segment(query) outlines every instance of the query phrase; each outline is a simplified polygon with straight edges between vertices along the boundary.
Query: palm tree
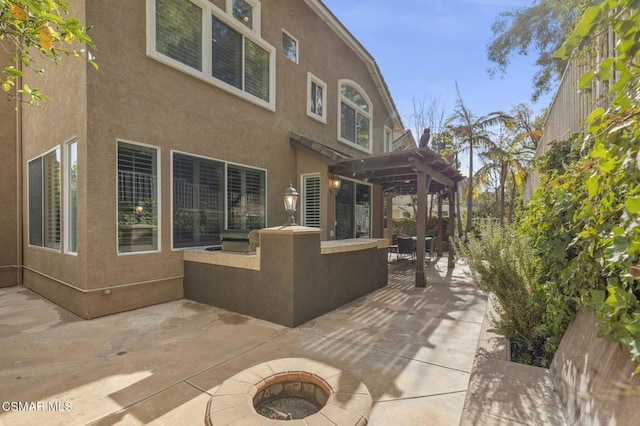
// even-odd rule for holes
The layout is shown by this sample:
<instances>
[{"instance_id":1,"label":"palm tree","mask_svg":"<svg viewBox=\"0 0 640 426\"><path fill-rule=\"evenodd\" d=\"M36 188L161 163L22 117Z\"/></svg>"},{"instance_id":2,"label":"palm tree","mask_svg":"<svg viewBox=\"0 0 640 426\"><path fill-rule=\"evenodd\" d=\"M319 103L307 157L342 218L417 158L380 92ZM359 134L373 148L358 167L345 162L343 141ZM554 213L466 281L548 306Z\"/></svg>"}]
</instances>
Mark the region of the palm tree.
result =
<instances>
[{"instance_id":1,"label":"palm tree","mask_svg":"<svg viewBox=\"0 0 640 426\"><path fill-rule=\"evenodd\" d=\"M474 147L488 147L494 144L489 129L494 126L501 124L507 124L511 122L511 117L503 112L497 111L479 117L474 115L465 104L462 99L456 83L456 89L458 97L456 103L453 114L447 120L447 126L453 134L460 145L461 149L468 151L469 155L469 172L467 194L467 216L465 233L469 233L472 228L472 216L474 185L473 179L474 173L473 167L474 153Z\"/></svg>"},{"instance_id":2,"label":"palm tree","mask_svg":"<svg viewBox=\"0 0 640 426\"><path fill-rule=\"evenodd\" d=\"M510 185L510 200L508 221L512 223L515 206L515 201L518 190L522 188L526 175L530 172L538 143L542 135L541 125L543 116L533 118L531 109L525 104L519 104L511 110L512 121L506 126L501 126L498 136L498 143L489 145L485 152L480 154L484 164L474 176L477 184L486 185L493 176L498 176L497 195L500 223L504 223L506 204L506 188Z\"/></svg>"},{"instance_id":3,"label":"palm tree","mask_svg":"<svg viewBox=\"0 0 640 426\"><path fill-rule=\"evenodd\" d=\"M442 155L445 159L457 169L460 169L459 155L461 147L455 141L452 132L446 127L443 131L434 135L433 144L436 147L436 151ZM455 205L456 217L455 219L457 231L459 237L463 237L463 231L460 206L460 190L455 190Z\"/></svg>"},{"instance_id":4,"label":"palm tree","mask_svg":"<svg viewBox=\"0 0 640 426\"><path fill-rule=\"evenodd\" d=\"M510 140L500 139L501 143L492 145L484 152L480 154L484 161L483 166L476 172L475 177L476 182L480 185L484 185L491 178L496 175L498 176L498 198L499 216L500 224L503 225L504 221L506 205L505 192L508 182L511 186L509 223L511 222L517 189L522 186L527 168L518 145L514 140Z\"/></svg>"}]
</instances>

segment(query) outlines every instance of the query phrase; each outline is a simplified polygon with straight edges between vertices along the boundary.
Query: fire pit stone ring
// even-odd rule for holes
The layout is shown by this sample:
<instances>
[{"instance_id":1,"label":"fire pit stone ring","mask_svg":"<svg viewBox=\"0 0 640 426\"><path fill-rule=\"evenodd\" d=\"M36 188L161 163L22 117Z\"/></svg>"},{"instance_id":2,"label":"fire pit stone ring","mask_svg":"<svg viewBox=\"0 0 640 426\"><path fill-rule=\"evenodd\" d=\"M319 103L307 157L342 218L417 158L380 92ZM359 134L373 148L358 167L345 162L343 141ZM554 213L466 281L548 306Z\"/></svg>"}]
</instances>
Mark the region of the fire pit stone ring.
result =
<instances>
[{"instance_id":1,"label":"fire pit stone ring","mask_svg":"<svg viewBox=\"0 0 640 426\"><path fill-rule=\"evenodd\" d=\"M325 425L364 426L368 424L369 413L372 406L372 398L365 384L349 373L324 363L304 358L283 358L262 363L242 371L223 382L214 392L209 401L205 418L207 426L239 425L292 426L318 426ZM310 414L303 417L305 410L297 412L297 416L279 411L280 405L274 404L279 409L263 408L272 402L285 401L296 401L301 399L305 406L317 407ZM265 417L265 410L276 413L273 417ZM260 407L261 415L255 407Z\"/></svg>"}]
</instances>

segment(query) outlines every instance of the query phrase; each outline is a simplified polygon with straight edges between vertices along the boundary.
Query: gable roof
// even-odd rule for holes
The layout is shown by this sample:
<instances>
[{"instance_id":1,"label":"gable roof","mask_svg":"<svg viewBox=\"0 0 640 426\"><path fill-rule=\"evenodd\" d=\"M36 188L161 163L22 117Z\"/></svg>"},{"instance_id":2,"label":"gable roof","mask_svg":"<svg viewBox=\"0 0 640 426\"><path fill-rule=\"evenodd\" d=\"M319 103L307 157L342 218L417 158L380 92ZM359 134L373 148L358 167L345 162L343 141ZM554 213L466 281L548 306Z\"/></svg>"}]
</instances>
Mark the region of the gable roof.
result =
<instances>
[{"instance_id":1,"label":"gable roof","mask_svg":"<svg viewBox=\"0 0 640 426\"><path fill-rule=\"evenodd\" d=\"M366 65L371 76L376 86L390 117L392 118L395 128L400 129L405 129L387 85L377 64L374 58L364 47L325 5L321 0L304 0L333 31L351 48Z\"/></svg>"}]
</instances>

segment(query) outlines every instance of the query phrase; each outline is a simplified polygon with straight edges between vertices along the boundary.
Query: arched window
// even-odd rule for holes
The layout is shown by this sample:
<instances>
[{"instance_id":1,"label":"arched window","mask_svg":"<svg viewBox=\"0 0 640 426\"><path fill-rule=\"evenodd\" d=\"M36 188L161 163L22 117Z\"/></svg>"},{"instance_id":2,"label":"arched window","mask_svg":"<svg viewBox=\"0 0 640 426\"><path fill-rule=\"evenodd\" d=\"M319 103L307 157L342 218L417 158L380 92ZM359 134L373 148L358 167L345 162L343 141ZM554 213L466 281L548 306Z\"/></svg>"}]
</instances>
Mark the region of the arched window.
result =
<instances>
[{"instance_id":1,"label":"arched window","mask_svg":"<svg viewBox=\"0 0 640 426\"><path fill-rule=\"evenodd\" d=\"M338 140L362 150L371 153L371 143L372 109L371 102L364 91L354 82L347 80L340 80L339 85L340 112L338 134Z\"/></svg>"}]
</instances>

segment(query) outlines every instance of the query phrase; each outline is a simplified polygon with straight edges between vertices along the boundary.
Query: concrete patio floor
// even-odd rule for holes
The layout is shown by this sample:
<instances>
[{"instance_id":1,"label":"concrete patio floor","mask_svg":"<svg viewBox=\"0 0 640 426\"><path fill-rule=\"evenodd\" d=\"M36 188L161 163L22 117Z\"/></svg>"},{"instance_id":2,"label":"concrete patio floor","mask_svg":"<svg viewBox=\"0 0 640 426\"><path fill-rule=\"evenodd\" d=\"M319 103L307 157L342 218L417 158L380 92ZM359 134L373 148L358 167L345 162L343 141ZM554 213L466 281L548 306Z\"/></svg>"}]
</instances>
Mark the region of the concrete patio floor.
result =
<instances>
[{"instance_id":1,"label":"concrete patio floor","mask_svg":"<svg viewBox=\"0 0 640 426\"><path fill-rule=\"evenodd\" d=\"M447 258L427 263L428 288L414 288L415 263L405 260L389 263L389 285L381 289L296 328L289 328L186 300L181 300L87 321L81 319L22 287L0 289L0 402L42 402L46 409L30 411L0 411L0 425L110 425L115 424L202 425L209 397L222 382L239 372L261 362L280 358L303 357L323 362L349 372L366 384L373 398L369 425L456 425L460 422L487 300L463 267L447 270ZM59 404L60 411L49 410L48 403Z\"/></svg>"}]
</instances>

